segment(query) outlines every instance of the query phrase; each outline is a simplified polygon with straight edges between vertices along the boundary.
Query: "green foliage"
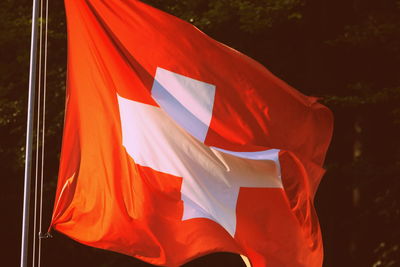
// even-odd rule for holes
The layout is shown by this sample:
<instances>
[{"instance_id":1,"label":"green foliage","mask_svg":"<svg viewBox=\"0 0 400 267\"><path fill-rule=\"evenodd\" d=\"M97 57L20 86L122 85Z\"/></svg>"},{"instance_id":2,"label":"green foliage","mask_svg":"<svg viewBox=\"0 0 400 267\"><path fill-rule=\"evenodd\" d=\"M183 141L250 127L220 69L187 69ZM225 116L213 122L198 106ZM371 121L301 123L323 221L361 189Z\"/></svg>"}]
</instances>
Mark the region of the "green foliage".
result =
<instances>
[{"instance_id":1,"label":"green foliage","mask_svg":"<svg viewBox=\"0 0 400 267\"><path fill-rule=\"evenodd\" d=\"M216 0L168 1L164 1L150 0L149 3L165 10L190 22L204 30L212 29L229 22L239 22L239 29L251 33L255 33L272 28L275 24L284 23L290 20L302 19L301 9L304 5L304 0L259 0L255 1L241 0Z\"/></svg>"},{"instance_id":2,"label":"green foliage","mask_svg":"<svg viewBox=\"0 0 400 267\"><path fill-rule=\"evenodd\" d=\"M30 18L27 14L28 8L13 1L4 1L1 3L0 14L1 19L0 28L0 57L1 61L0 70L0 136L2 140L6 140L9 142L0 142L0 160L4 166L8 166L16 171L21 168L23 161L23 139L19 137L23 136L25 109L24 107L26 98L21 96L20 88L26 85L29 59L29 48ZM9 148L10 142L14 145L13 149ZM13 10L13 12L8 11Z\"/></svg>"}]
</instances>

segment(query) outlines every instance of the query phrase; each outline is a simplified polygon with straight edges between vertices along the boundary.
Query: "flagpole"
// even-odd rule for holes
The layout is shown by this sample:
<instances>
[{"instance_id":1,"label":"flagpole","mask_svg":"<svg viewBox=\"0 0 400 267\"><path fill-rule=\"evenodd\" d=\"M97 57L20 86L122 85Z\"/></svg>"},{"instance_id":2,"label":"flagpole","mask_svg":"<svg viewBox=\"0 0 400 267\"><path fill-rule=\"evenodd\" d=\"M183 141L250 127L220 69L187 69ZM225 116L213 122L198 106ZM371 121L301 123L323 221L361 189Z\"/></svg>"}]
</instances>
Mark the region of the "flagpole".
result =
<instances>
[{"instance_id":1,"label":"flagpole","mask_svg":"<svg viewBox=\"0 0 400 267\"><path fill-rule=\"evenodd\" d=\"M33 131L34 109L35 100L36 78L37 47L38 21L39 0L33 0L32 13L31 45L30 56L29 85L28 99L27 122L26 138L25 161L24 186L23 212L22 231L21 254L21 267L27 267L27 262L29 251L29 239L28 235L29 229L29 216L31 185L31 174L32 152Z\"/></svg>"}]
</instances>

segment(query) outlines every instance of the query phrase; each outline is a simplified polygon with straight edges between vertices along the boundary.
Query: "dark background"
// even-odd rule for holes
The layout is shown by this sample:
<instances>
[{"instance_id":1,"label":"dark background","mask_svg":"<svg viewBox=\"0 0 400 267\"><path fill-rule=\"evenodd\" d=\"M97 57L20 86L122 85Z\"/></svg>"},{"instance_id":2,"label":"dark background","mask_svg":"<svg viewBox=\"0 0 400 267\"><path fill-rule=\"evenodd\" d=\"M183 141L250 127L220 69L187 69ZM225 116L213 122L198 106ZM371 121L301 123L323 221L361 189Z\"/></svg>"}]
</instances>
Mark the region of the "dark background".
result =
<instances>
[{"instance_id":1,"label":"dark background","mask_svg":"<svg viewBox=\"0 0 400 267\"><path fill-rule=\"evenodd\" d=\"M335 127L333 139L325 165L327 172L318 190L315 203L319 215L324 241L326 267L347 266L400 266L400 37L400 0L167 0L147 0L150 4L189 21L216 39L258 60L278 76L305 94L321 97L321 102L331 108L335 116ZM1 266L19 266L22 215L23 175L30 38L31 0L1 0L0 7L0 178ZM44 229L48 228L54 197L62 133L65 86L66 49L65 18L62 1L50 1L47 114L44 202ZM42 266L149 266L137 260L113 253L83 246L55 232L53 239L43 240ZM234 254L216 254L192 262L187 266L241 266L241 260Z\"/></svg>"}]
</instances>

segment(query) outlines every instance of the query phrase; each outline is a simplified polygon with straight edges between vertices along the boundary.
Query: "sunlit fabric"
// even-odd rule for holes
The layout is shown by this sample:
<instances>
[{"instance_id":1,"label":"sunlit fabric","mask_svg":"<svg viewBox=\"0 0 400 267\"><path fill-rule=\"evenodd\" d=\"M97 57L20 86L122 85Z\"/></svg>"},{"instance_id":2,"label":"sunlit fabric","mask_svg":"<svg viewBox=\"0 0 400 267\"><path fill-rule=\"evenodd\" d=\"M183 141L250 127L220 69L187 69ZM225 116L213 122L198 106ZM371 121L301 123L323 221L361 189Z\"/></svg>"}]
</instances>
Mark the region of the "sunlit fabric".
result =
<instances>
[{"instance_id":1,"label":"sunlit fabric","mask_svg":"<svg viewBox=\"0 0 400 267\"><path fill-rule=\"evenodd\" d=\"M137 1L65 0L68 28L68 68L66 114L58 184L51 227L84 244L123 253L153 264L167 266L179 266L197 257L220 251L231 252L247 256L253 266L293 266L322 267L323 252L321 233L313 205L313 198L324 171L322 167L332 132L332 113L314 98L303 95L272 74L260 64L246 56L212 39L188 23Z\"/></svg>"}]
</instances>

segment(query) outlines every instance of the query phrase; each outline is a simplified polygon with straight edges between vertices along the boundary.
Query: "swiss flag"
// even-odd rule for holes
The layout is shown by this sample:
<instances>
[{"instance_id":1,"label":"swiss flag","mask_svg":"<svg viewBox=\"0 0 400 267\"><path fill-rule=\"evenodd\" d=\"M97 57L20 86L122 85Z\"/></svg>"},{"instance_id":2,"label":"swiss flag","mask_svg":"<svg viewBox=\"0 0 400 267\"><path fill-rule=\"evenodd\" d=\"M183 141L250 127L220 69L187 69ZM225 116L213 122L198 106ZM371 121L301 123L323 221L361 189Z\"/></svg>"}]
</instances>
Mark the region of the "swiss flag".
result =
<instances>
[{"instance_id":1,"label":"swiss flag","mask_svg":"<svg viewBox=\"0 0 400 267\"><path fill-rule=\"evenodd\" d=\"M51 227L84 244L123 253L156 265L177 266L205 254L222 251L246 255L253 266L291 267L302 266L321 266L323 257L321 234L313 205L314 194L324 172L322 166L332 133L332 116L330 111L312 98L303 95L273 75L263 66L244 55L210 38L190 24L135 0L66 0L69 45L66 114L59 178Z\"/></svg>"}]
</instances>

